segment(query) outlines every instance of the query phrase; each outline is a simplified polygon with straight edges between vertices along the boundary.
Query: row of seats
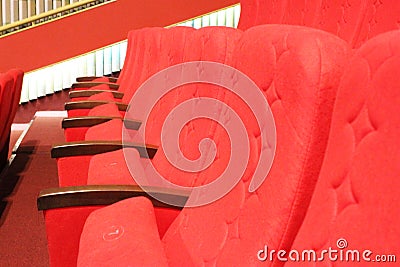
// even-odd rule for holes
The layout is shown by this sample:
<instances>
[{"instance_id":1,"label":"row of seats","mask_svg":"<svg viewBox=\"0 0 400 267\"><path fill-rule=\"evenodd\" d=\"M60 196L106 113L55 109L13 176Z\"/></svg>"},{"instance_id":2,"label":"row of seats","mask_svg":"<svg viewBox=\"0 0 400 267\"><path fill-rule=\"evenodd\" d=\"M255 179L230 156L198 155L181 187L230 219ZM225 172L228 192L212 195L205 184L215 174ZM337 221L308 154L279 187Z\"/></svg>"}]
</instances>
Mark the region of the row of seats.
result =
<instances>
[{"instance_id":1,"label":"row of seats","mask_svg":"<svg viewBox=\"0 0 400 267\"><path fill-rule=\"evenodd\" d=\"M380 12L400 10L396 1L373 2L365 0L355 4L336 0L325 6L317 1L307 1L308 7L298 1L277 1L273 7L270 1L243 1L240 26L244 31L220 27L209 27L198 30L182 27L168 29L152 28L131 31L128 36L128 46L125 65L118 80L99 78L89 82L85 79L74 85L70 103L66 104L69 116L63 123L66 140L75 142L55 147L51 153L58 158L59 182L62 192L45 191L39 199L39 205L47 206L45 215L51 266L60 266L137 265L256 265L260 264L281 265L286 263L276 259L263 262L256 255L267 245L270 250L313 249L320 251L334 245L339 238L346 237L352 248L389 254L397 251L400 229L391 222L398 220L397 192L393 190L399 170L395 163L399 159L398 124L395 109L399 102L399 84L394 77L399 63L400 31L388 32L368 40L376 34L396 29L398 12L381 21ZM200 158L199 142L206 137L213 140L217 151L212 165L200 173L189 173L176 168L166 155L161 136L164 122L175 106L192 99L213 98L223 102L234 109L245 126L249 142L250 156L248 164L238 183L227 195L209 205L179 209L157 203L154 199L142 197L130 198L112 205L101 199L114 194L116 188L92 186L97 185L137 185L124 159L126 154L142 176L151 176L151 165L172 183L192 187L210 184L222 174L235 150L230 143L230 133L213 120L199 119L187 123L178 136L166 140L179 143L180 150L173 157ZM268 101L275 120L277 142L274 163L263 184L254 193L247 190L262 153L272 148L262 141L260 128L253 112L236 94L212 84L191 84L182 86L164 96L154 107L148 119L140 116L140 106L129 107L139 109L137 117L130 117L126 111L131 98L138 92L140 85L154 74L170 66L189 61L212 61L233 67L250 77L260 89L261 95ZM129 145L123 149L122 132L126 128L132 141L143 133L151 146ZM217 114L219 122L232 120L218 105L209 107L211 113ZM56 195L67 198L69 205L42 204ZM85 191L95 196L93 202L82 200L90 197L77 195ZM201 150L206 154L213 148L210 144ZM386 234L382 228L390 224L391 232ZM259 22L280 24L255 26ZM199 108L193 101L191 112ZM109 188L103 196L98 192L105 188ZM81 186L74 191L66 186ZM135 188L135 194L146 195ZM170 82L168 75L163 82ZM323 262L329 266L329 258Z\"/></svg>"},{"instance_id":2,"label":"row of seats","mask_svg":"<svg viewBox=\"0 0 400 267\"><path fill-rule=\"evenodd\" d=\"M9 152L9 143L11 131L11 126L17 111L18 106L22 89L23 71L18 69L12 69L5 73L0 73L0 141L0 172L6 165L8 160Z\"/></svg>"}]
</instances>

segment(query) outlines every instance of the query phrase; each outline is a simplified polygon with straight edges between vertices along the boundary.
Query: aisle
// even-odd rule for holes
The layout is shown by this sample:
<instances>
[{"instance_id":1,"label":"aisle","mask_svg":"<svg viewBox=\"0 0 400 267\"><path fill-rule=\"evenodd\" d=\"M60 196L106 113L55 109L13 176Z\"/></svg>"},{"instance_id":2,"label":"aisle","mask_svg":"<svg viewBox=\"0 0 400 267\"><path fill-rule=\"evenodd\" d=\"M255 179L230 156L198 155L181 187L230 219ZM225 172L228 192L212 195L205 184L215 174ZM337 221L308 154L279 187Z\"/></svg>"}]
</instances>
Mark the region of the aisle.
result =
<instances>
[{"instance_id":1,"label":"aisle","mask_svg":"<svg viewBox=\"0 0 400 267\"><path fill-rule=\"evenodd\" d=\"M61 128L61 120L60 113L36 113L40 116L35 117L32 124L15 153L15 157L8 169L0 176L0 266L48 266L48 257L43 215L42 213L37 211L36 200L39 191L45 188L57 186L57 172L56 161L50 157L50 148L53 143L59 143L64 141L63 132ZM55 114L56 117L48 117Z\"/></svg>"}]
</instances>

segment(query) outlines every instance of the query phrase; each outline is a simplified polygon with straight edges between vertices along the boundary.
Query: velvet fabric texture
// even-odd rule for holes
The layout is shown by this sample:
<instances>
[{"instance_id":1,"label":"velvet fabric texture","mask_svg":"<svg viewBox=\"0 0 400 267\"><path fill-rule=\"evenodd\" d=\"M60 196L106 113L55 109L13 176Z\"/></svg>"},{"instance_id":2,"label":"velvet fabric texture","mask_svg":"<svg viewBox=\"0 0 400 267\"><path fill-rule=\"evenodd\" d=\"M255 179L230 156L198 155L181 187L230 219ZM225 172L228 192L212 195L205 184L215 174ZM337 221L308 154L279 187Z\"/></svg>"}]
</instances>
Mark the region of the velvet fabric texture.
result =
<instances>
[{"instance_id":1,"label":"velvet fabric texture","mask_svg":"<svg viewBox=\"0 0 400 267\"><path fill-rule=\"evenodd\" d=\"M195 208L184 208L169 227L162 239L163 249L155 252L143 252L139 246L133 250L138 253L138 258L118 255L118 262L124 265L134 265L146 261L146 257L164 259L170 266L191 266L207 264L228 265L254 265L258 263L256 253L267 241L273 249L286 249L290 248L307 209L308 204L321 167L329 132L331 114L336 93L349 50L347 44L335 36L321 31L295 26L267 25L253 28L245 32L238 41L233 54L232 65L242 71L255 81L270 104L276 122L278 143L275 159L271 171L261 187L254 193L247 192L251 176L257 164L261 149L265 149L259 140L259 131L250 110L242 107L240 99L233 94L226 93L221 99L236 110L246 125L250 141L251 157L246 170L240 181L231 192L222 198L208 205ZM229 160L231 150L226 134L221 127L216 127L212 137L219 151L212 167L197 175L194 185L208 183L217 177ZM111 206L101 214L95 212L89 216L90 227L85 227L81 239L81 244L93 243L93 238L109 226L99 222L112 217L114 212ZM85 249L86 245L80 249L78 265L83 266L89 263L94 266L101 263L101 250ZM122 223L138 215L134 213L125 213L126 219L118 221L118 226L132 232L136 227L134 223ZM119 239L112 241L114 247L122 251L129 239L129 235L124 235ZM160 239L149 238L142 240L144 247L155 245L159 246ZM143 205L133 199L125 201L131 205ZM147 205L149 220L155 216L151 214L152 206ZM108 247L107 241L96 240L103 243L100 247ZM106 163L104 156L98 162Z\"/></svg>"}]
</instances>

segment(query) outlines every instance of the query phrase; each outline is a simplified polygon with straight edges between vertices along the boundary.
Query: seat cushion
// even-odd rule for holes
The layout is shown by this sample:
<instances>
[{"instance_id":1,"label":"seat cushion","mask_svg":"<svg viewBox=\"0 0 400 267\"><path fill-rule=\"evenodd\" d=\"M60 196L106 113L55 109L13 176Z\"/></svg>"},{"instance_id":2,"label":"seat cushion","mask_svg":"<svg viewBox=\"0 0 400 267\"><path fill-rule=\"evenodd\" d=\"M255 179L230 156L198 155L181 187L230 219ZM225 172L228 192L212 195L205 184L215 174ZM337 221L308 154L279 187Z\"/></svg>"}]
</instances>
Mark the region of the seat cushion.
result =
<instances>
[{"instance_id":1,"label":"seat cushion","mask_svg":"<svg viewBox=\"0 0 400 267\"><path fill-rule=\"evenodd\" d=\"M89 111L88 116L104 116L119 117L121 116L121 112L119 110L117 105L113 103L109 103L107 104L101 105L93 108Z\"/></svg>"},{"instance_id":2,"label":"seat cushion","mask_svg":"<svg viewBox=\"0 0 400 267\"><path fill-rule=\"evenodd\" d=\"M103 105L92 108L88 113L87 116L92 116L97 117L95 116L117 117L122 117L122 115L118 108L115 104L111 103ZM78 141L86 140L85 139L86 132L91 128L89 127L80 127L76 128L66 128L64 131L65 138L67 142ZM96 139L98 138L94 139L92 140L98 140Z\"/></svg>"},{"instance_id":3,"label":"seat cushion","mask_svg":"<svg viewBox=\"0 0 400 267\"><path fill-rule=\"evenodd\" d=\"M85 136L85 140L90 141L99 140L103 140L118 141L122 140L122 135L121 130L122 132L123 123L121 119L114 119L95 126L90 127L87 131Z\"/></svg>"},{"instance_id":4,"label":"seat cushion","mask_svg":"<svg viewBox=\"0 0 400 267\"><path fill-rule=\"evenodd\" d=\"M87 183L88 173L90 160L92 156L90 155L88 156L82 156L66 157L57 159L57 163L59 183L59 187L71 186L86 185Z\"/></svg>"},{"instance_id":5,"label":"seat cushion","mask_svg":"<svg viewBox=\"0 0 400 267\"><path fill-rule=\"evenodd\" d=\"M152 204L147 198L142 197L138 197L121 201L108 207L94 211L88 218L85 224L80 241L80 250L78 260L78 266L168 266L161 242L158 234L154 211ZM157 251L158 257L148 256L153 253ZM109 218L107 221L102 218Z\"/></svg>"}]
</instances>

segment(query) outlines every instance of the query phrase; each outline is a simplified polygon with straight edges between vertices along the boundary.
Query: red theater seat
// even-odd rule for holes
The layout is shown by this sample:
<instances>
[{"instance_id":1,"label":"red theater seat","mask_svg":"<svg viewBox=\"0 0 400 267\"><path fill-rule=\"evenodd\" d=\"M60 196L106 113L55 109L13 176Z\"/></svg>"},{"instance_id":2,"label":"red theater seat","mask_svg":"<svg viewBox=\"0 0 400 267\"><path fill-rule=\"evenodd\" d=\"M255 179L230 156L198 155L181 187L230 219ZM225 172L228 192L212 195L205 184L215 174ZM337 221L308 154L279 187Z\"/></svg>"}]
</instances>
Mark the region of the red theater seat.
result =
<instances>
[{"instance_id":1,"label":"red theater seat","mask_svg":"<svg viewBox=\"0 0 400 267\"><path fill-rule=\"evenodd\" d=\"M135 64L141 64L137 57L137 48L141 46L138 42L138 39L143 38L143 33L151 30L146 28L145 29L133 30L128 33L128 43L126 56L124 66L116 83L118 88L111 89L108 84L100 84L92 87L84 88L79 88L77 83L75 84L72 92L69 92L73 102L89 100L120 101L124 94L125 90L127 90L131 78L134 73L133 70ZM67 110L69 117L75 117L87 115L90 109L86 108L87 109L75 109ZM161 28L153 28L153 31L157 31ZM83 82L89 84L93 84L92 80L91 82ZM97 79L107 79L109 78L103 77Z\"/></svg>"},{"instance_id":2,"label":"red theater seat","mask_svg":"<svg viewBox=\"0 0 400 267\"><path fill-rule=\"evenodd\" d=\"M9 143L9 139L11 131L11 126L15 116L19 103L22 86L23 75L23 71L17 69L13 69L2 75L1 80L1 88L2 88L0 93L1 97L0 102L0 147L1 167L4 166L8 158Z\"/></svg>"},{"instance_id":3,"label":"red theater seat","mask_svg":"<svg viewBox=\"0 0 400 267\"><path fill-rule=\"evenodd\" d=\"M173 266L184 266L197 264L242 265L255 264L257 250L269 241L274 249L282 249L290 247L304 215L322 162L329 131L331 113L336 92L347 56L348 48L345 42L328 33L306 28L290 26L266 25L250 29L236 42L232 60L233 66L249 75L257 84L270 105L275 118L278 142L275 160L270 173L260 188L252 193L247 191L253 173L258 163L260 152L269 149L265 144L261 144L260 130L251 109L236 95L225 90L223 94L214 96L234 109L245 124L250 144L250 159L241 180L230 193L210 205L194 208L183 208L165 234L161 230L157 211L147 199L135 198L107 207L101 211L92 213L81 239L79 262L81 266L94 266L104 263L111 265L163 263L167 262ZM64 242L56 242L54 236L60 237L60 225L55 222L56 213L64 213L64 218L76 215L71 207L45 211L46 222L53 221L46 225L49 243L51 262L60 264L64 258L57 258L63 246L76 246L69 256L76 255L78 244L72 244L64 240L75 241L76 237L67 234L80 232L84 217L63 227ZM223 128L215 124L211 135L204 135L213 139L217 148L217 155L210 167L204 171L193 175L195 184L206 184L214 180L223 172L232 152L228 136ZM197 149L198 141L181 143L181 150ZM229 121L224 112L220 111L221 121ZM103 168L103 176L113 176L113 172L105 173ZM157 251L149 251L148 247L157 247ZM171 178L175 179L175 172L171 169ZM102 162L108 165L106 157ZM120 239L117 234L124 232ZM143 235L149 238L138 239ZM253 229L260 229L256 234ZM105 233L107 240L102 239ZM115 234L118 238L110 238Z\"/></svg>"},{"instance_id":4,"label":"red theater seat","mask_svg":"<svg viewBox=\"0 0 400 267\"><path fill-rule=\"evenodd\" d=\"M150 202L143 198L129 199L93 212L88 218L82 234L78 266L93 266L105 262L112 265L147 264L156 264L173 266L211 264L221 265L328 266L364 266L378 260L386 260L390 266L396 266L394 257L399 250L399 239L400 233L399 220L400 208L396 203L400 200L397 188L399 184L397 177L400 172L399 128L400 118L397 111L400 103L400 83L397 78L397 71L400 66L400 30L383 34L370 40L357 51L345 71L335 105L327 150L320 176L304 221L297 235L293 225L284 224L284 234L273 227L282 226L283 215L268 218L271 213L268 203L257 209L256 203L262 202L262 190L244 212L240 211L229 217L220 216L224 214L232 214L224 209L233 205L233 199L216 213L211 207L184 209L174 224L169 229L162 241L154 234L156 226ZM283 261L288 258L289 249L285 249L287 255L279 254L284 259L280 262L275 254L273 263L268 253L264 263L256 257L259 248L278 251L276 245L288 240L283 237L289 233L297 236L291 249L298 252L314 250L320 253L329 247L338 252L332 256L334 260L330 260L326 252L323 260L311 260ZM294 212L304 209L304 201L293 206ZM274 198L274 205L279 205L276 201L288 198L287 194L282 198ZM145 227L138 218L143 218L149 226ZM215 223L220 218L221 224ZM98 244L95 249L92 244Z\"/></svg>"},{"instance_id":5,"label":"red theater seat","mask_svg":"<svg viewBox=\"0 0 400 267\"><path fill-rule=\"evenodd\" d=\"M13 83L9 104L9 111L7 119L6 129L7 131L11 131L11 126L15 117L19 103L21 94L24 73L22 70L18 69L12 69L7 72L7 74L11 76L13 81ZM1 135L5 135L7 133L5 133Z\"/></svg>"},{"instance_id":6,"label":"red theater seat","mask_svg":"<svg viewBox=\"0 0 400 267\"><path fill-rule=\"evenodd\" d=\"M225 63L229 64L229 61L233 52L235 42L239 37L241 32L232 28L218 27L208 27L197 30L189 30L186 28L167 29L160 37L158 34L153 36L150 40L146 40L148 47L152 47L156 52L152 53L152 58L148 58L143 65L148 67L144 70L142 75L147 78L158 71L179 63L196 60L204 60ZM170 94L159 103L153 111L146 128L148 144L159 146L160 142L160 134L163 121L173 107L178 103L196 96L217 96L219 91L211 86L202 86L200 90L198 86L188 85ZM64 157L58 159L59 181L61 186L83 185L87 184L87 177L90 157L83 155L76 157ZM87 140L111 140L115 141L122 140L121 130L123 125L121 119L115 119L88 129L85 138ZM196 130L196 135L206 134L210 126L204 125ZM165 161L161 153L155 157L156 162L160 162L161 157ZM106 107L111 109L116 106L110 105ZM96 113L101 107L95 109ZM110 155L111 161L114 157Z\"/></svg>"},{"instance_id":7,"label":"red theater seat","mask_svg":"<svg viewBox=\"0 0 400 267\"><path fill-rule=\"evenodd\" d=\"M150 32L154 32L161 31L162 28L155 27L153 28L146 28L133 30L128 33L127 42L127 48L125 60L124 65L118 78L115 84L118 84L118 88L110 88L108 84L102 84L91 87L85 88L78 88L80 83L76 84L73 90L70 94L74 101L88 100L92 94L85 96L79 96L82 95L89 94L85 91L91 91L101 89L109 92L96 92L95 95L100 94L103 96L92 96L91 100L92 99L97 97L97 100L105 100L122 101L119 99L123 97L124 91L129 89L129 82L134 74L136 64L141 64L140 56L138 53L143 46L140 40L143 40L144 35ZM80 111L69 110L69 116L76 115ZM96 78L95 80L102 79L100 80L109 79L109 77L102 77L100 78ZM120 93L120 96L117 97L116 92ZM93 83L90 80L89 84Z\"/></svg>"},{"instance_id":8,"label":"red theater seat","mask_svg":"<svg viewBox=\"0 0 400 267\"><path fill-rule=\"evenodd\" d=\"M247 29L253 26L263 24L285 24L302 25L327 31L337 35L350 43L351 47L357 47L370 38L380 33L390 30L398 28L398 22L400 19L400 2L396 0L387 0L378 2L371 0L357 0L350 3L343 0L336 0L329 2L329 4L314 0L305 2L299 1L277 1L255 0L243 0L241 3L241 15L239 23L239 29ZM84 134L88 127L82 129L76 128L68 129L66 136L67 141L75 141L84 139ZM101 114L108 116L118 116L117 107L108 107L103 109ZM93 96L92 100L100 100L115 101L111 94L98 98ZM71 112L79 112L75 114L87 114L87 110L82 113L79 109ZM125 103L130 101L126 97ZM99 121L103 122L104 118Z\"/></svg>"},{"instance_id":9,"label":"red theater seat","mask_svg":"<svg viewBox=\"0 0 400 267\"><path fill-rule=\"evenodd\" d=\"M155 36L145 41L147 45L155 43L152 61L154 65L145 64L141 66L147 66L143 75L147 76L151 73L181 62L205 59L226 63L233 53L236 43L242 32L231 28L210 27L199 30L175 29L173 35L165 32L162 38ZM77 253L77 247L68 249L67 244L77 244L83 224L88 214L88 209L79 210L58 209L58 210L45 212L51 262L56 265L66 261L71 262L67 257L76 256L71 259L76 261ZM182 101L200 95L208 95L218 99L217 94L220 90L214 86L208 85L199 86L195 85L187 85L176 92L172 92L163 98L152 113L148 127L151 142L159 143L162 119L167 115L167 111L174 107L178 101ZM62 158L58 160L60 186L77 185L87 185L87 170L89 166L88 156ZM170 223L180 211L158 207L155 211L159 220L159 230L162 235ZM204 127L193 126L194 131L189 129L184 130L185 142L196 142L195 138L189 135L194 134L212 135L210 126ZM99 159L113 160L118 159L118 165L125 162L121 151L100 154ZM122 125L121 120L112 120L104 125L117 124L105 129L104 134L117 129L117 138L121 140L121 131ZM76 227L73 231L59 231L60 220L64 221L63 225L70 225ZM184 176L173 177L189 184L194 179L187 172ZM121 170L114 163L109 170L124 174L127 166L123 165ZM107 172L106 176L110 174L115 178L112 184L117 184L122 177L127 177L126 175L118 177L116 173ZM189 155L198 155L198 150L191 146L186 146ZM161 155L153 160L160 162L165 162L165 158ZM133 181L128 174L129 183L133 185ZM64 244L60 244L59 239L66 240ZM107 166L102 166L99 170L107 169ZM179 38L179 32L184 35ZM105 184L100 181L96 184ZM171 166L164 170L170 170ZM112 140L111 134L108 138ZM98 167L92 166L94 170ZM63 249L59 250L61 245Z\"/></svg>"},{"instance_id":10,"label":"red theater seat","mask_svg":"<svg viewBox=\"0 0 400 267\"><path fill-rule=\"evenodd\" d=\"M98 120L105 122L113 117L122 117L116 105L109 103L111 104L105 104L100 107L89 108L88 104L85 109L74 109L68 110L68 116L71 118L64 119L63 124L65 138L67 142L83 140L86 132L90 126L96 125ZM137 74L139 70L138 66L142 64L143 60L142 58L145 51L142 43L137 40L143 40L144 36L148 34L156 34L157 31L161 31L161 28L155 28L151 29L145 28L143 29L130 31L128 35L128 44L126 58L124 65L118 80L119 87L118 92L123 94L125 90L131 89L130 85L132 82L132 78L137 78ZM115 98L111 92L97 92L99 93L86 97L77 97L72 98L73 101L79 103L88 103L87 100L96 101L103 101L110 102L121 101L121 99ZM83 91L78 91L76 92L71 92L69 96L81 96ZM100 85L91 89L107 89L108 85ZM80 116L89 116L89 121L82 117Z\"/></svg>"},{"instance_id":11,"label":"red theater seat","mask_svg":"<svg viewBox=\"0 0 400 267\"><path fill-rule=\"evenodd\" d=\"M182 54L184 43L180 40L187 40L189 35L195 30L190 27L175 27L170 29L158 28L147 28L131 31L130 36L132 44L127 52L132 59L125 63L123 75L124 79L121 83L120 91L124 92L123 98L119 100L114 98L111 93L102 93L91 96L87 100L91 101L109 103L93 107L82 112L82 109L74 109L70 110L70 116L74 116L87 115L91 117L112 117L122 119L125 112L121 110L121 107L126 107L132 96L140 85L151 76L162 69L177 63L182 62L182 58L179 57L179 53ZM66 141L77 141L85 139L85 134L89 127L84 128L80 127L78 128L69 128L65 130ZM76 104L80 105L83 103L67 103L68 108L73 108ZM90 106L94 103L86 102L82 104ZM117 106L114 102L120 102Z\"/></svg>"},{"instance_id":12,"label":"red theater seat","mask_svg":"<svg viewBox=\"0 0 400 267\"><path fill-rule=\"evenodd\" d=\"M334 34L349 42L352 47L356 48L372 37L390 30L394 30L399 28L398 22L400 21L400 1L396 0L383 0L379 1L371 0L356 0L352 1L344 0L333 0L327 1L313 0L303 1L295 0L281 1L259 0L241 0L241 15L238 28L244 30L256 25L265 24L286 24L301 25L324 30Z\"/></svg>"},{"instance_id":13,"label":"red theater seat","mask_svg":"<svg viewBox=\"0 0 400 267\"><path fill-rule=\"evenodd\" d=\"M168 263L173 266L204 264L231 265L268 265L269 261L260 263L256 253L266 245L271 249L290 249L295 238L295 248L320 249L337 241L336 233L348 233L350 245L362 243L368 237L357 234L354 238L348 223L361 216L365 225L374 215L367 209L379 202L380 195L369 197L365 203L354 197L366 198L368 194L350 195L348 188L353 189L353 180L343 178L343 184L333 179L332 185L318 185L344 193L344 202L333 200L332 194L318 189L299 235L296 235L304 217L314 184L317 179L330 119L329 111L335 89L333 85L327 90L313 87L319 76L336 85L340 70L333 70L331 79L324 75L317 76L314 65L316 58L323 58L324 54L310 56L309 52L327 41L326 33L310 30L312 37L305 35L288 34L288 27L273 25L253 28L244 34L250 39L242 38L234 55L241 59L235 66L253 78L263 91L277 117L278 149L274 166L263 186L254 193L247 193L249 174L247 173L231 193L212 205L199 208L185 208L171 226L161 214L159 207L144 198L133 198L94 212L87 222L81 241L80 262L82 266L103 264L118 265L129 263L139 265ZM304 25L321 29L335 34L345 40L353 47L359 47L363 42L379 33L398 28L399 2L392 0L373 1L367 0L346 1L342 0L326 4L319 1L245 1L252 11L246 11L246 4L242 2L242 16L239 26L244 29L257 24L272 23ZM86 217L101 206L58 208L45 212L51 264L55 266L75 265L78 248L77 244ZM80 184L87 180L86 173L90 163L89 183L128 183L133 180L127 170L122 153L116 151L94 156L91 162L89 156L75 158L76 162L70 161L70 166L84 166L72 173L67 183ZM197 176L196 183L209 182L223 169L229 149L225 132L218 127L212 132L220 152L214 168ZM398 49L397 45L380 47L375 39L356 53L355 66L349 65L347 77L350 85L365 82L362 72L353 71L364 61L356 59L361 55L380 53L392 49ZM359 209L368 210L365 215L340 215L346 224L341 228L335 220L329 225L318 230L315 222L331 220L335 204L344 207L354 199L365 205ZM347 124L347 131L354 129L354 140L366 140L376 122L369 113L362 110L361 116L354 115L354 123ZM106 133L106 138L113 140L121 127L122 121L113 120L110 126L91 128L86 137L97 139ZM114 103L90 111L96 114L123 114ZM249 128L252 151L258 150L261 146L257 131L253 132ZM382 233L378 221L380 215L386 223L390 217L380 213L372 221L373 234ZM389 196L382 201L391 207L390 197L396 200L396 195L380 189L378 182L374 180L373 185ZM325 55L333 65L346 65L335 61L336 53L327 48ZM193 142L184 142L180 149L195 156ZM393 234L389 239L390 247L396 250L398 229L394 227ZM347 100L339 100L339 106L349 105L349 115L357 106ZM370 70L376 69L380 62L377 55L376 61L367 56ZM247 172L251 173L259 154L253 153ZM231 105L236 106L235 98L228 94L222 99ZM348 87L343 80L340 95L351 95ZM344 162L349 157L334 154L334 162ZM389 127L382 130L392 140L394 129ZM363 177L355 175L356 186L366 186L361 181ZM382 152L395 156L391 146ZM371 163L371 173L378 173L378 168ZM396 209L391 209L387 212L396 219ZM325 214L318 206L328 207L329 214ZM137 159L141 167L147 168L143 159ZM320 177L329 176L329 171L325 170ZM345 46L335 39L336 47ZM114 100L108 93L104 99ZM389 171L394 173L399 170L390 167ZM393 37L378 37L385 41ZM389 187L396 183L388 179ZM362 90L356 97L364 97ZM385 164L375 160L380 167ZM346 227L347 231L335 231ZM274 261L277 266L285 264ZM339 148L349 150L351 146ZM251 117L247 122L252 126ZM61 245L59 240L66 240ZM162 170L166 165L160 164Z\"/></svg>"},{"instance_id":14,"label":"red theater seat","mask_svg":"<svg viewBox=\"0 0 400 267\"><path fill-rule=\"evenodd\" d=\"M337 35L347 41L353 47L358 47L364 42L377 34L390 30L398 28L398 22L400 19L400 2L396 0L387 0L378 2L373 0L357 0L350 3L344 0L334 0L328 3L322 3L316 0L306 1L277 1L255 0L243 0L241 3L241 15L239 23L239 29L247 29L253 26L263 24L286 24L301 25L324 30ZM83 140L86 131L94 122L94 118L89 118L89 126L82 128L70 128L66 130L66 141L74 141ZM89 112L89 116L119 116L117 107L108 105L107 107L100 107L100 111ZM119 99L115 99L111 93L107 93L96 96L93 96L90 100L96 101L100 100L105 101L120 101ZM75 116L88 115L89 108L85 110L79 109L74 109L69 111L70 116ZM103 117L99 119L96 124L110 120ZM125 103L129 102L129 98L127 97L121 101ZM78 124L83 125L83 119ZM119 89L124 91L125 86ZM118 107L123 109L124 105Z\"/></svg>"},{"instance_id":15,"label":"red theater seat","mask_svg":"<svg viewBox=\"0 0 400 267\"><path fill-rule=\"evenodd\" d=\"M300 251L313 249L318 253L330 247L334 250L342 251L346 256L346 251L359 250L360 262L351 262L336 260L333 264L337 266L368 266L374 264L366 260L375 261L377 255L389 256L397 254L400 250L400 196L399 188L400 182L398 178L400 173L400 116L398 111L400 103L400 82L398 78L398 71L400 67L400 31L393 31L375 37L362 46L355 54L348 67L341 83L335 107L326 155L318 182L304 222L295 240L293 248ZM331 266L332 262L326 254L320 265ZM399 263L389 263L375 262L376 266L381 265L397 266ZM299 266L315 266L315 262L301 262ZM362 259L364 250L370 250L371 254L367 253L367 260ZM339 258L339 252L333 255Z\"/></svg>"},{"instance_id":16,"label":"red theater seat","mask_svg":"<svg viewBox=\"0 0 400 267\"><path fill-rule=\"evenodd\" d=\"M11 100L13 83L12 77L8 74L2 73L0 76L0 134L1 132L0 141L0 170L4 167L7 161L8 153L8 148L7 139L8 139L6 127L7 127L7 122L9 114Z\"/></svg>"},{"instance_id":17,"label":"red theater seat","mask_svg":"<svg viewBox=\"0 0 400 267\"><path fill-rule=\"evenodd\" d=\"M105 261L111 264L123 265L148 263L155 260L159 263L167 263L172 266L189 266L205 264L228 266L233 264L247 266L256 264L256 253L266 240L270 241L274 249L290 247L296 230L300 225L322 162L329 126L331 110L337 85L339 81L346 51L346 45L333 36L310 29L272 25L253 28L244 34L235 52L238 70L245 70L257 82L271 106L276 121L278 142L275 162L269 175L262 186L254 193L247 192L251 170L256 166L260 145L256 131L252 128L251 117L244 111L238 113L249 127L250 139L254 139L252 153L255 157L249 164L247 171L237 186L224 197L209 205L195 208L184 208L161 240L151 232L156 228L152 207L145 199L130 199L91 213L82 234L78 266L93 266ZM225 151L214 164L225 163L230 151L229 146L224 141L226 136L217 134L213 137L219 150ZM106 233L111 224L125 230L118 238L107 241L99 237L99 233ZM139 212L149 223L149 229L143 226L136 228ZM141 240L135 238L137 229L149 237ZM225 101L235 107L235 98L231 95L227 95ZM137 257L125 257L120 251L126 252ZM147 247L163 248L156 251L148 251ZM94 243L99 245L94 249L88 245ZM121 209L130 210L122 214ZM309 40L319 40L318 44Z\"/></svg>"}]
</instances>

